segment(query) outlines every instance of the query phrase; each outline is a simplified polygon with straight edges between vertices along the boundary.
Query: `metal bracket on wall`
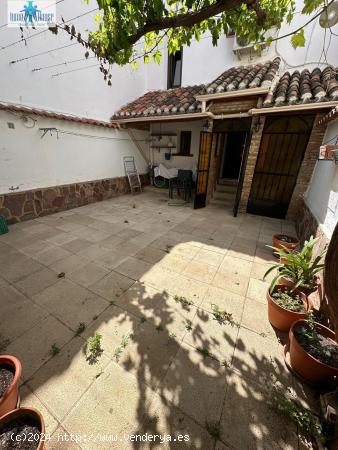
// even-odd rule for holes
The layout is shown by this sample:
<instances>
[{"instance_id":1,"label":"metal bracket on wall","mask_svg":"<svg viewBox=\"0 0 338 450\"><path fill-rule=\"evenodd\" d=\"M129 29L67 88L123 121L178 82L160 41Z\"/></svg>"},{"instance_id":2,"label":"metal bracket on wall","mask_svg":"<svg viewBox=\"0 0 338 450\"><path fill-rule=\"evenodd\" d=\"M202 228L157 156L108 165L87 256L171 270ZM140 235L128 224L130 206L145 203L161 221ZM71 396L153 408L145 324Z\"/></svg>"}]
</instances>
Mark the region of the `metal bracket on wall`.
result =
<instances>
[{"instance_id":1,"label":"metal bracket on wall","mask_svg":"<svg viewBox=\"0 0 338 450\"><path fill-rule=\"evenodd\" d=\"M56 132L57 136L57 140L59 138L58 134L58 130L55 128L39 128L39 132L40 131L43 133L40 139L43 139L48 132L50 132L50 136L53 136L52 132Z\"/></svg>"}]
</instances>

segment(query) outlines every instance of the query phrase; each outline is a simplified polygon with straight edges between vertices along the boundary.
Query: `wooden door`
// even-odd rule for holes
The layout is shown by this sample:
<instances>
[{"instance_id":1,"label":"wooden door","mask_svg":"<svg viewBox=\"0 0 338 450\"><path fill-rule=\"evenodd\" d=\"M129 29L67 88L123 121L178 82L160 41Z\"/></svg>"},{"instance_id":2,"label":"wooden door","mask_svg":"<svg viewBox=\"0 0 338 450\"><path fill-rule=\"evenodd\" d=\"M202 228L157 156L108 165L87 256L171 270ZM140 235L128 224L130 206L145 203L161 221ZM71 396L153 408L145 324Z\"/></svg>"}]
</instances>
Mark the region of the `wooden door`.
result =
<instances>
[{"instance_id":1,"label":"wooden door","mask_svg":"<svg viewBox=\"0 0 338 450\"><path fill-rule=\"evenodd\" d=\"M279 218L285 218L297 179L300 168L308 142L313 123L314 116L285 116L277 118L269 118L266 122L265 128L263 132L261 144L257 161L250 194L247 211L250 213Z\"/></svg>"},{"instance_id":2,"label":"wooden door","mask_svg":"<svg viewBox=\"0 0 338 450\"><path fill-rule=\"evenodd\" d=\"M207 132L201 132L200 137L200 141L199 158L197 172L196 186L196 190L194 204L194 209L202 208L206 206L207 193L208 189L209 170L212 153L213 133Z\"/></svg>"}]
</instances>

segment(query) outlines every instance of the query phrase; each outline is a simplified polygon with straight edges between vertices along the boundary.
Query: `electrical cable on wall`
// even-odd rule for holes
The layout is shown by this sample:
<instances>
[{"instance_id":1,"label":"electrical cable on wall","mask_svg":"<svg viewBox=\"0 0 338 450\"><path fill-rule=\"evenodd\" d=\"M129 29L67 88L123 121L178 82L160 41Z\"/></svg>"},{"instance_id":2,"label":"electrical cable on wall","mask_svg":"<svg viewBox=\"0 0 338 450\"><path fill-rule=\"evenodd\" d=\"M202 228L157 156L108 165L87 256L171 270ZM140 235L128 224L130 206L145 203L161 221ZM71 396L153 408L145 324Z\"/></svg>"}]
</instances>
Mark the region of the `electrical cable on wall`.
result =
<instances>
[{"instance_id":1,"label":"electrical cable on wall","mask_svg":"<svg viewBox=\"0 0 338 450\"><path fill-rule=\"evenodd\" d=\"M56 128L39 128L39 131L41 131L45 134L42 137L46 134L46 130L49 131L51 136L54 135L51 133L55 132L58 134L70 135L72 136L90 138L94 139L105 140L121 141L134 142L130 139L126 138L119 138L100 136L87 134L68 131ZM136 142L148 142L148 140L146 139L135 139Z\"/></svg>"},{"instance_id":2,"label":"electrical cable on wall","mask_svg":"<svg viewBox=\"0 0 338 450\"><path fill-rule=\"evenodd\" d=\"M32 72L35 72L44 70L48 69L53 68L64 65L69 65L77 62L84 61L84 58L80 58L80 59L73 60L51 65L32 69ZM91 56L93 57L88 57L87 60L89 60L97 57L95 56Z\"/></svg>"},{"instance_id":3,"label":"electrical cable on wall","mask_svg":"<svg viewBox=\"0 0 338 450\"><path fill-rule=\"evenodd\" d=\"M19 59L11 61L10 60L10 64L14 64L31 59L37 57L47 54L57 51L73 46L77 45L77 42L69 44L57 48L48 50L43 52Z\"/></svg>"}]
</instances>

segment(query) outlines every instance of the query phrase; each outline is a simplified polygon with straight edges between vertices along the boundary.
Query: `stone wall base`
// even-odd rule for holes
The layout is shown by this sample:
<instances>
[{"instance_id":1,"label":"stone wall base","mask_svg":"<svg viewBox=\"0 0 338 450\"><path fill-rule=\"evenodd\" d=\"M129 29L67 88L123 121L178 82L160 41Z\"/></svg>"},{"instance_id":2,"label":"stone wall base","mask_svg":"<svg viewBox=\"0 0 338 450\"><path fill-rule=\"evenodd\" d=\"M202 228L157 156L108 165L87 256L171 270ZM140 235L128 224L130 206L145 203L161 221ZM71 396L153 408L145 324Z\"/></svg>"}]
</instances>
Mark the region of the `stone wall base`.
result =
<instances>
[{"instance_id":1,"label":"stone wall base","mask_svg":"<svg viewBox=\"0 0 338 450\"><path fill-rule=\"evenodd\" d=\"M59 186L57 186L7 194L0 194L0 215L4 216L9 224L12 224L85 205L91 203L108 199L120 195L130 193L130 189L127 177L117 177L119 178L104 179ZM149 185L149 175L140 175L142 186Z\"/></svg>"}]
</instances>

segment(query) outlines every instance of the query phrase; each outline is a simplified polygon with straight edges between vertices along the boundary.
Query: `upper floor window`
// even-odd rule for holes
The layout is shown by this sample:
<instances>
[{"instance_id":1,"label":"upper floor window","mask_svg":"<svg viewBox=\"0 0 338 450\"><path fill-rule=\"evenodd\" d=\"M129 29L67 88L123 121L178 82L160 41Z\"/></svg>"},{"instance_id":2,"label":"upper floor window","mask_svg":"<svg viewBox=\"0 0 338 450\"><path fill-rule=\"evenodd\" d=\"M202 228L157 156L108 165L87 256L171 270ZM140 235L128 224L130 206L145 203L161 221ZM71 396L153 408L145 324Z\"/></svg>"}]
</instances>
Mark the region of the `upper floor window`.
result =
<instances>
[{"instance_id":1,"label":"upper floor window","mask_svg":"<svg viewBox=\"0 0 338 450\"><path fill-rule=\"evenodd\" d=\"M167 85L168 89L172 88L179 87L181 86L182 74L182 66L183 54L183 50L179 50L173 54L169 54L168 57L168 80Z\"/></svg>"}]
</instances>

